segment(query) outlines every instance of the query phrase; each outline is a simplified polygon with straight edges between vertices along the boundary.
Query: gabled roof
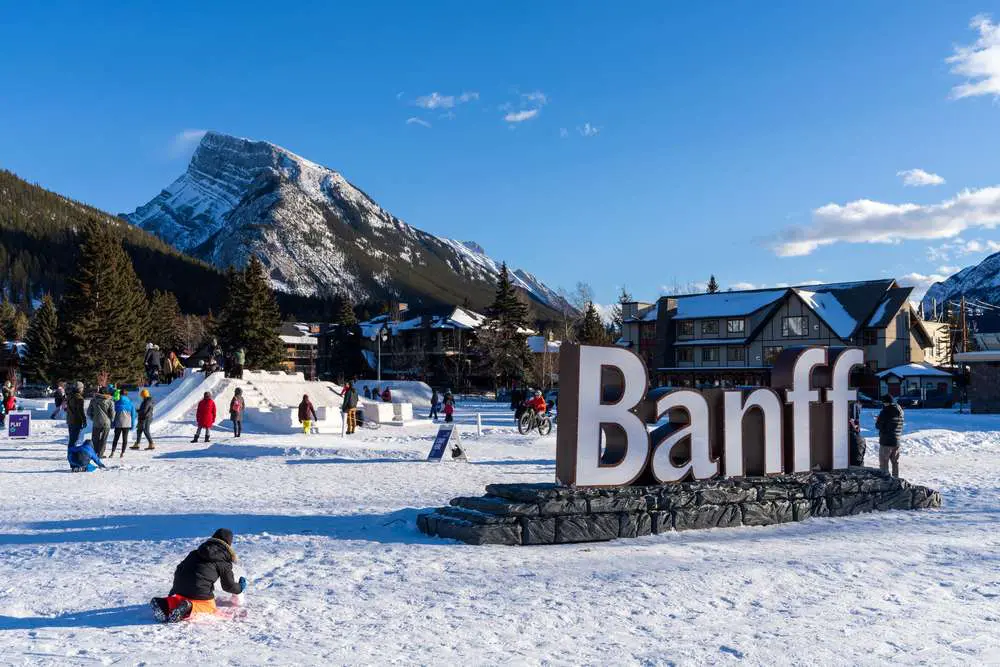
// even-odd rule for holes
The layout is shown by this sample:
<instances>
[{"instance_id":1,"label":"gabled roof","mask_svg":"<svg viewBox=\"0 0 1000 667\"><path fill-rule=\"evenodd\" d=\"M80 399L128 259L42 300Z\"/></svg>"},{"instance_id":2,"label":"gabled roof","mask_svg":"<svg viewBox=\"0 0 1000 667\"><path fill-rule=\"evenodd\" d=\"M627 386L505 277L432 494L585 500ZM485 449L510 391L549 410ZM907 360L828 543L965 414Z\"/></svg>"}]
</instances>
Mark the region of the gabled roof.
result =
<instances>
[{"instance_id":1,"label":"gabled roof","mask_svg":"<svg viewBox=\"0 0 1000 667\"><path fill-rule=\"evenodd\" d=\"M779 288L678 296L669 298L676 300L677 308L674 319L692 319L722 317L744 317L758 312L766 308L777 308L783 300L795 293L840 338L845 340L854 336L863 323L870 319L887 293L895 288L895 282L892 278L876 280L796 286ZM907 299L903 294L901 303Z\"/></svg>"},{"instance_id":2,"label":"gabled roof","mask_svg":"<svg viewBox=\"0 0 1000 667\"><path fill-rule=\"evenodd\" d=\"M952 377L951 373L926 364L914 363L901 365L875 374L881 378L892 375L900 378L921 376L926 377Z\"/></svg>"},{"instance_id":3,"label":"gabled roof","mask_svg":"<svg viewBox=\"0 0 1000 667\"><path fill-rule=\"evenodd\" d=\"M888 290L873 314L868 320L865 326L872 328L883 328L887 326L907 301L913 290L912 287L895 287Z\"/></svg>"},{"instance_id":4,"label":"gabled roof","mask_svg":"<svg viewBox=\"0 0 1000 667\"><path fill-rule=\"evenodd\" d=\"M402 321L391 321L389 315L385 314L377 316L359 324L363 336L370 338L375 335L385 325L393 336L402 331L415 330L426 328L441 330L471 330L480 326L487 319L483 315L461 307L448 307L440 309L426 311Z\"/></svg>"}]
</instances>

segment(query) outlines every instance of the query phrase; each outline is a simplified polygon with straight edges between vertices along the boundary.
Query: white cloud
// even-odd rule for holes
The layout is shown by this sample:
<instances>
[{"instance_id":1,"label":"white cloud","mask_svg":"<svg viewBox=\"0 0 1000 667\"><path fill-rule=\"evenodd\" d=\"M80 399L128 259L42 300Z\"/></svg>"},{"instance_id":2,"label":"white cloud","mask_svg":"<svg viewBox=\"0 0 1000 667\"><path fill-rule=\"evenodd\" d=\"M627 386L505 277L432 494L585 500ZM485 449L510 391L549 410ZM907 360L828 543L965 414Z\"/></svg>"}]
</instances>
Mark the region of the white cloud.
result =
<instances>
[{"instance_id":1,"label":"white cloud","mask_svg":"<svg viewBox=\"0 0 1000 667\"><path fill-rule=\"evenodd\" d=\"M588 137L592 137L598 135L600 131L600 128L592 125L589 122L577 128L581 136Z\"/></svg>"},{"instance_id":2,"label":"white cloud","mask_svg":"<svg viewBox=\"0 0 1000 667\"><path fill-rule=\"evenodd\" d=\"M427 121L423 119L416 117L410 117L405 121L407 125L419 125L423 127L430 128L431 124Z\"/></svg>"},{"instance_id":3,"label":"white cloud","mask_svg":"<svg viewBox=\"0 0 1000 667\"><path fill-rule=\"evenodd\" d=\"M560 138L567 138L569 135L569 131L565 128L560 128L559 130L559 134Z\"/></svg>"},{"instance_id":4,"label":"white cloud","mask_svg":"<svg viewBox=\"0 0 1000 667\"><path fill-rule=\"evenodd\" d=\"M948 276L935 273L936 274L925 275L917 272L913 272L899 277L896 281L902 286L907 286L914 287L914 291L911 295L912 300L918 301L922 300L927 290L935 283L947 280Z\"/></svg>"},{"instance_id":5,"label":"white cloud","mask_svg":"<svg viewBox=\"0 0 1000 667\"><path fill-rule=\"evenodd\" d=\"M466 91L457 96L453 95L443 95L435 91L427 95L417 97L413 104L419 107L430 110L443 109L451 109L457 105L479 100L479 93L474 91Z\"/></svg>"},{"instance_id":6,"label":"white cloud","mask_svg":"<svg viewBox=\"0 0 1000 667\"><path fill-rule=\"evenodd\" d=\"M523 110L515 112L509 112L504 115L504 121L511 123L520 123L531 119L537 116L539 112L539 109L531 109L527 110Z\"/></svg>"},{"instance_id":7,"label":"white cloud","mask_svg":"<svg viewBox=\"0 0 1000 667\"><path fill-rule=\"evenodd\" d=\"M954 266L944 265L937 267L936 271L941 274L947 275L951 275L956 273L960 271L962 267Z\"/></svg>"},{"instance_id":8,"label":"white cloud","mask_svg":"<svg viewBox=\"0 0 1000 667\"><path fill-rule=\"evenodd\" d=\"M520 95L522 102L529 105L542 106L548 103L547 97L542 91L534 91L527 93L523 93Z\"/></svg>"},{"instance_id":9,"label":"white cloud","mask_svg":"<svg viewBox=\"0 0 1000 667\"><path fill-rule=\"evenodd\" d=\"M168 148L168 155L172 158L185 157L194 150L196 146L206 134L208 130L198 129L187 129L180 132L173 137Z\"/></svg>"},{"instance_id":10,"label":"white cloud","mask_svg":"<svg viewBox=\"0 0 1000 667\"><path fill-rule=\"evenodd\" d=\"M945 261L971 254L986 252L994 253L1000 250L1000 242L991 240L975 239L967 241L959 237L937 246L930 246L927 250L928 258L932 261Z\"/></svg>"},{"instance_id":11,"label":"white cloud","mask_svg":"<svg viewBox=\"0 0 1000 667\"><path fill-rule=\"evenodd\" d=\"M442 95L437 92L432 92L431 94L417 97L415 104L420 107L426 109L451 108L455 106L455 97L451 95Z\"/></svg>"},{"instance_id":12,"label":"white cloud","mask_svg":"<svg viewBox=\"0 0 1000 667\"><path fill-rule=\"evenodd\" d=\"M971 20L970 27L979 33L978 39L970 46L957 47L954 54L945 60L952 65L951 73L966 77L967 81L952 88L951 95L952 99L989 95L1000 98L1000 24L994 23L989 15L981 14Z\"/></svg>"},{"instance_id":13,"label":"white cloud","mask_svg":"<svg viewBox=\"0 0 1000 667\"><path fill-rule=\"evenodd\" d=\"M964 190L952 198L938 204L920 205L911 203L891 204L864 199L842 205L831 203L814 210L812 214L812 224L786 228L773 241L774 250L778 256L798 256L809 255L819 247L840 242L857 243L896 243L903 240L952 238L971 228L993 228L1000 224L1000 185L974 190Z\"/></svg>"},{"instance_id":14,"label":"white cloud","mask_svg":"<svg viewBox=\"0 0 1000 667\"><path fill-rule=\"evenodd\" d=\"M737 291L748 290L752 290L758 288L755 284L748 282L737 282L729 285L728 288L729 289Z\"/></svg>"},{"instance_id":15,"label":"white cloud","mask_svg":"<svg viewBox=\"0 0 1000 667\"><path fill-rule=\"evenodd\" d=\"M896 175L902 178L904 186L916 187L941 185L945 183L945 179L939 175L918 168L903 171L899 171Z\"/></svg>"},{"instance_id":16,"label":"white cloud","mask_svg":"<svg viewBox=\"0 0 1000 667\"><path fill-rule=\"evenodd\" d=\"M456 118L456 114L450 110L446 112L439 115L439 118L447 120L453 120Z\"/></svg>"}]
</instances>

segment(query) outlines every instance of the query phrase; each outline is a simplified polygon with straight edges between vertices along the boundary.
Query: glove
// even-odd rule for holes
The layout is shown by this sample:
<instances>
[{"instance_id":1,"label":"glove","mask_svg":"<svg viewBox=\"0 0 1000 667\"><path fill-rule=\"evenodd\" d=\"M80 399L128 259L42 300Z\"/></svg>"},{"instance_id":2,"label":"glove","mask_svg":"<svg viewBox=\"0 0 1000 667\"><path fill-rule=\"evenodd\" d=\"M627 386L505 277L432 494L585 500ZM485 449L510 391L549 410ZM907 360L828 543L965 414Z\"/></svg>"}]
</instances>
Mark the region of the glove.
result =
<instances>
[{"instance_id":1,"label":"glove","mask_svg":"<svg viewBox=\"0 0 1000 667\"><path fill-rule=\"evenodd\" d=\"M245 577L240 577L238 581L238 582L240 589L240 593L241 593L246 589L247 585L247 581Z\"/></svg>"}]
</instances>

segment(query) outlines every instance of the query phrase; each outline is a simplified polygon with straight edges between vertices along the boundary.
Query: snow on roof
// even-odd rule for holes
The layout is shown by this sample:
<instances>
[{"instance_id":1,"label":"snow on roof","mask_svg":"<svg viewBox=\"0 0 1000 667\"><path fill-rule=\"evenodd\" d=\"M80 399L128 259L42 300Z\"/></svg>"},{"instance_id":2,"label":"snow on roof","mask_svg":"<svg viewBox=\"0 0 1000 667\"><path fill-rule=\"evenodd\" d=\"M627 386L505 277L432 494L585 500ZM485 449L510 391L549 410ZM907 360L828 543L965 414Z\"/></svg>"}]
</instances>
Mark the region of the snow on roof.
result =
<instances>
[{"instance_id":1,"label":"snow on roof","mask_svg":"<svg viewBox=\"0 0 1000 667\"><path fill-rule=\"evenodd\" d=\"M4 347L7 352L16 351L18 357L23 359L27 353L27 346L25 342L17 341L4 341Z\"/></svg>"},{"instance_id":2,"label":"snow on roof","mask_svg":"<svg viewBox=\"0 0 1000 667\"><path fill-rule=\"evenodd\" d=\"M784 296L786 289L775 289L743 292L720 292L709 294L681 297L677 297L677 311L674 319L688 319L748 315L772 304Z\"/></svg>"},{"instance_id":3,"label":"snow on roof","mask_svg":"<svg viewBox=\"0 0 1000 667\"><path fill-rule=\"evenodd\" d=\"M426 326L433 329L471 330L477 328L486 320L485 316L470 310L460 307L455 307L450 313L443 315L432 315L426 318L422 316L415 317L399 322L390 321L387 314L380 315L359 324L363 337L372 338L385 325L393 336L402 331L408 331L420 329Z\"/></svg>"},{"instance_id":4,"label":"snow on roof","mask_svg":"<svg viewBox=\"0 0 1000 667\"><path fill-rule=\"evenodd\" d=\"M857 327L857 322L847 311L832 292L814 292L802 289L794 289L799 297L827 323L837 336L843 339L849 338Z\"/></svg>"},{"instance_id":5,"label":"snow on roof","mask_svg":"<svg viewBox=\"0 0 1000 667\"><path fill-rule=\"evenodd\" d=\"M310 335L300 336L281 335L279 336L283 343L290 345L300 345L315 346L319 344L316 337Z\"/></svg>"},{"instance_id":6,"label":"snow on roof","mask_svg":"<svg viewBox=\"0 0 1000 667\"><path fill-rule=\"evenodd\" d=\"M985 362L991 362L1000 361L1000 351L996 350L983 350L979 351L956 353L954 356L956 362L966 363Z\"/></svg>"},{"instance_id":7,"label":"snow on roof","mask_svg":"<svg viewBox=\"0 0 1000 667\"><path fill-rule=\"evenodd\" d=\"M545 337L540 335L535 336L529 336L527 339L527 344L531 352L536 354L540 354L546 351ZM561 341L548 341L547 350L550 353L555 353L559 352L561 345Z\"/></svg>"},{"instance_id":8,"label":"snow on roof","mask_svg":"<svg viewBox=\"0 0 1000 667\"><path fill-rule=\"evenodd\" d=\"M883 319L886 313L886 310L891 299L887 298L883 299L875 313L872 316L867 323L866 326L870 327L874 326Z\"/></svg>"},{"instance_id":9,"label":"snow on roof","mask_svg":"<svg viewBox=\"0 0 1000 667\"><path fill-rule=\"evenodd\" d=\"M894 367L881 372L877 373L877 377L886 377L892 375L899 377L928 376L939 377L951 377L951 373L925 364L915 363L911 363Z\"/></svg>"}]
</instances>

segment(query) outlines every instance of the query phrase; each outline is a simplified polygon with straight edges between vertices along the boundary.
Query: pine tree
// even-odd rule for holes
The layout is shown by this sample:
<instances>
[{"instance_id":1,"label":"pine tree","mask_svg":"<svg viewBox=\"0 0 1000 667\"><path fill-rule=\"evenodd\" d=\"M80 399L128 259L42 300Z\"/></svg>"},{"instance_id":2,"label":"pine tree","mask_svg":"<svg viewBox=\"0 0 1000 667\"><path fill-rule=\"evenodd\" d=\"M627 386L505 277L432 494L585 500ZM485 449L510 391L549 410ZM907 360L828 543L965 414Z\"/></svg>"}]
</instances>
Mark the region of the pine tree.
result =
<instances>
[{"instance_id":1,"label":"pine tree","mask_svg":"<svg viewBox=\"0 0 1000 667\"><path fill-rule=\"evenodd\" d=\"M477 330L478 345L484 361L493 377L503 385L511 380L523 380L531 368L531 359L527 344L526 321L528 308L519 300L511 282L508 270L504 262L500 271L495 299L487 311L487 319Z\"/></svg>"},{"instance_id":2,"label":"pine tree","mask_svg":"<svg viewBox=\"0 0 1000 667\"><path fill-rule=\"evenodd\" d=\"M173 293L154 290L150 303L150 341L159 346L165 352L169 350L183 351L185 345L185 337L184 324L177 300Z\"/></svg>"},{"instance_id":3,"label":"pine tree","mask_svg":"<svg viewBox=\"0 0 1000 667\"><path fill-rule=\"evenodd\" d=\"M99 372L107 371L114 382L132 382L141 378L143 367L143 348L147 337L148 305L144 290L120 241L103 223L92 219L82 230L77 266L69 281L59 309L59 367L56 375L62 379L76 379L94 383Z\"/></svg>"},{"instance_id":4,"label":"pine tree","mask_svg":"<svg viewBox=\"0 0 1000 667\"><path fill-rule=\"evenodd\" d=\"M14 330L14 322L17 312L15 306L5 298L0 303L0 340L8 338L15 339Z\"/></svg>"},{"instance_id":5,"label":"pine tree","mask_svg":"<svg viewBox=\"0 0 1000 667\"><path fill-rule=\"evenodd\" d=\"M715 293L719 292L720 288L718 283L713 273L710 277L710 279L707 285L707 293Z\"/></svg>"},{"instance_id":6,"label":"pine tree","mask_svg":"<svg viewBox=\"0 0 1000 667\"><path fill-rule=\"evenodd\" d=\"M623 286L620 291L618 299L616 303L612 308L612 318L611 326L613 335L617 336L621 334L623 327L623 308L625 304L633 301L632 295Z\"/></svg>"},{"instance_id":7,"label":"pine tree","mask_svg":"<svg viewBox=\"0 0 1000 667\"><path fill-rule=\"evenodd\" d=\"M55 366L57 347L57 335L58 325L57 314L54 302L51 296L47 294L42 297L40 306L35 312L31 320L26 338L27 346L27 356L25 360L24 371L27 376L37 381L50 385L56 381Z\"/></svg>"},{"instance_id":8,"label":"pine tree","mask_svg":"<svg viewBox=\"0 0 1000 667\"><path fill-rule=\"evenodd\" d=\"M577 333L577 339L580 344L591 345L606 345L610 342L607 330L604 325L596 308L592 302L587 304L583 317L578 326Z\"/></svg>"},{"instance_id":9,"label":"pine tree","mask_svg":"<svg viewBox=\"0 0 1000 667\"><path fill-rule=\"evenodd\" d=\"M348 380L355 378L362 371L361 362L361 337L357 318L350 297L346 294L340 297L340 305L335 320L337 326L332 353L332 371L338 376Z\"/></svg>"},{"instance_id":10,"label":"pine tree","mask_svg":"<svg viewBox=\"0 0 1000 667\"><path fill-rule=\"evenodd\" d=\"M18 309L13 320L11 331L11 335L14 340L20 341L24 340L30 323L28 318L23 311L19 310Z\"/></svg>"},{"instance_id":11,"label":"pine tree","mask_svg":"<svg viewBox=\"0 0 1000 667\"><path fill-rule=\"evenodd\" d=\"M244 348L246 356L246 367L256 369L277 369L284 357L284 350L279 334L281 319L280 311L263 264L256 256L252 256L245 270L241 274L231 269L228 274L228 299L221 317L215 328L216 335L224 350L232 351L240 347Z\"/></svg>"}]
</instances>

